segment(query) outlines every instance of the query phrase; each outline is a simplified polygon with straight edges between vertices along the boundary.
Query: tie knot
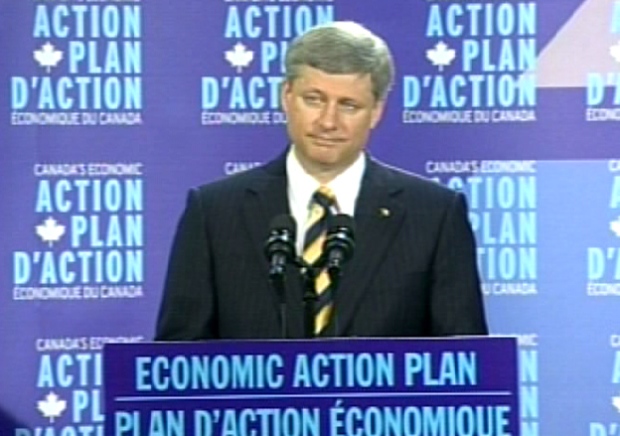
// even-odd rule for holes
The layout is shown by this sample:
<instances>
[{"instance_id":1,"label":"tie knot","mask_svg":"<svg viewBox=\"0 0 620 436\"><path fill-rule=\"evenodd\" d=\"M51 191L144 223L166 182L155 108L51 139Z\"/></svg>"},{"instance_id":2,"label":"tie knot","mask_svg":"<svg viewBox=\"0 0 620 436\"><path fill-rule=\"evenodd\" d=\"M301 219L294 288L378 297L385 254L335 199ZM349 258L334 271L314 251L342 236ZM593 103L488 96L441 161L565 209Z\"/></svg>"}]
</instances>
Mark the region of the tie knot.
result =
<instances>
[{"instance_id":1,"label":"tie knot","mask_svg":"<svg viewBox=\"0 0 620 436\"><path fill-rule=\"evenodd\" d=\"M313 195L313 200L320 205L328 210L336 206L336 198L334 193L329 187L322 185L318 189Z\"/></svg>"}]
</instances>

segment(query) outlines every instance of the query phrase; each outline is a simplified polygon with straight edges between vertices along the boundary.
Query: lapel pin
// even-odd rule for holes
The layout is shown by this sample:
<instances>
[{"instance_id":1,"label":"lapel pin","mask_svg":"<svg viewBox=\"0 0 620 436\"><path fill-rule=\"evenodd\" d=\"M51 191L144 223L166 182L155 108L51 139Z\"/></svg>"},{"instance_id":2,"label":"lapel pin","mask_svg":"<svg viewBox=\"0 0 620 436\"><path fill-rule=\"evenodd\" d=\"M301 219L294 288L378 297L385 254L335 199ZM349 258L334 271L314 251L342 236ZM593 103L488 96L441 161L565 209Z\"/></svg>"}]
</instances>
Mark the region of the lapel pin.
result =
<instances>
[{"instance_id":1,"label":"lapel pin","mask_svg":"<svg viewBox=\"0 0 620 436\"><path fill-rule=\"evenodd\" d=\"M389 217L390 215L390 210L386 208L380 208L379 211L381 216L384 217Z\"/></svg>"}]
</instances>

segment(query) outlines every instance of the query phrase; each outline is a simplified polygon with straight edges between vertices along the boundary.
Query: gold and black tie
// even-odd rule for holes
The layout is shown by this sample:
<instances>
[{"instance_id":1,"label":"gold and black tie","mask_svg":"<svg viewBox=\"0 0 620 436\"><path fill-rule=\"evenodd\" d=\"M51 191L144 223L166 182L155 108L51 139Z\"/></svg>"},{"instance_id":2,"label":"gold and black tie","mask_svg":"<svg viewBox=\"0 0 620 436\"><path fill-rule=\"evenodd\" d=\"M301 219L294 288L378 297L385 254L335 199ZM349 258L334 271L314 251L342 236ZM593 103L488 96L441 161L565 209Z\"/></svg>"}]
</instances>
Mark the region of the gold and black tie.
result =
<instances>
[{"instance_id":1,"label":"gold and black tie","mask_svg":"<svg viewBox=\"0 0 620 436\"><path fill-rule=\"evenodd\" d=\"M337 213L337 205L335 196L331 190L325 186L321 186L313 195L310 205L310 210L304 239L303 260L315 268L321 259L324 241L326 236L328 218L335 213ZM321 268L317 273L316 277L315 288L317 295L317 303L315 307L314 333L318 336L323 333L330 320L333 307L331 284L329 276L326 268Z\"/></svg>"}]
</instances>

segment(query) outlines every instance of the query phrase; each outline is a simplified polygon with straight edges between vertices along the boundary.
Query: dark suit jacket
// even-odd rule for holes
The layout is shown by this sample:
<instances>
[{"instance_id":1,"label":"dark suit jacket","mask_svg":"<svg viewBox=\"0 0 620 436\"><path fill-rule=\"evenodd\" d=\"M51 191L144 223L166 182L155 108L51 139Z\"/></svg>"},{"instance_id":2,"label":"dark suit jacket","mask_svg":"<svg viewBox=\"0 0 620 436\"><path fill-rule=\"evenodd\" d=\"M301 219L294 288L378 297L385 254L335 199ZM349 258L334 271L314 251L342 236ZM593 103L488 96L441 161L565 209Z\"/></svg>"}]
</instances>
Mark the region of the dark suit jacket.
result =
<instances>
[{"instance_id":1,"label":"dark suit jacket","mask_svg":"<svg viewBox=\"0 0 620 436\"><path fill-rule=\"evenodd\" d=\"M487 330L477 271L474 238L469 224L463 195L430 181L383 165L369 158L355 209L356 246L353 258L344 266L342 279L334 300L339 336L401 337L485 334ZM174 239L156 331L156 340L194 340L214 338L281 338L281 325L278 295L271 286L264 246L272 217L289 212L285 160L283 155L264 166L191 190ZM297 269L289 266L286 277L286 318L289 337L299 338L304 336L302 289Z\"/></svg>"}]
</instances>

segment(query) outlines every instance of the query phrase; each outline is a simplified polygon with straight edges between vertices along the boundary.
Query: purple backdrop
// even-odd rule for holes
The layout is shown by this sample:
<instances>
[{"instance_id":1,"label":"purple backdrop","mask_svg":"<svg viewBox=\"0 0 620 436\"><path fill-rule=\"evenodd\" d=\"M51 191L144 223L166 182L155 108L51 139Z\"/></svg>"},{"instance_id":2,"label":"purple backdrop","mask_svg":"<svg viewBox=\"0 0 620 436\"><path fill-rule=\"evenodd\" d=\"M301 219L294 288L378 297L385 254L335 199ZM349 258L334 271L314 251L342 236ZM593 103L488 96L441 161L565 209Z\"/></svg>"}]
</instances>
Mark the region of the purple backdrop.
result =
<instances>
[{"instance_id":1,"label":"purple backdrop","mask_svg":"<svg viewBox=\"0 0 620 436\"><path fill-rule=\"evenodd\" d=\"M396 58L397 78L386 115L371 139L370 150L377 158L435 179L467 194L479 247L479 261L492 333L515 334L520 338L522 435L573 434L599 436L620 434L620 329L617 323L620 270L620 160L617 149L620 115L620 0L559 0L503 1L436 0L296 1L186 0L182 2L114 0L105 1L61 0L37 1L6 0L0 3L0 160L3 231L0 236L0 433L22 436L101 431L101 347L104 342L141 342L151 339L171 237L188 187L247 169L272 157L287 145L277 99L282 56L290 39L310 26L339 18L360 21L390 41Z\"/></svg>"}]
</instances>

